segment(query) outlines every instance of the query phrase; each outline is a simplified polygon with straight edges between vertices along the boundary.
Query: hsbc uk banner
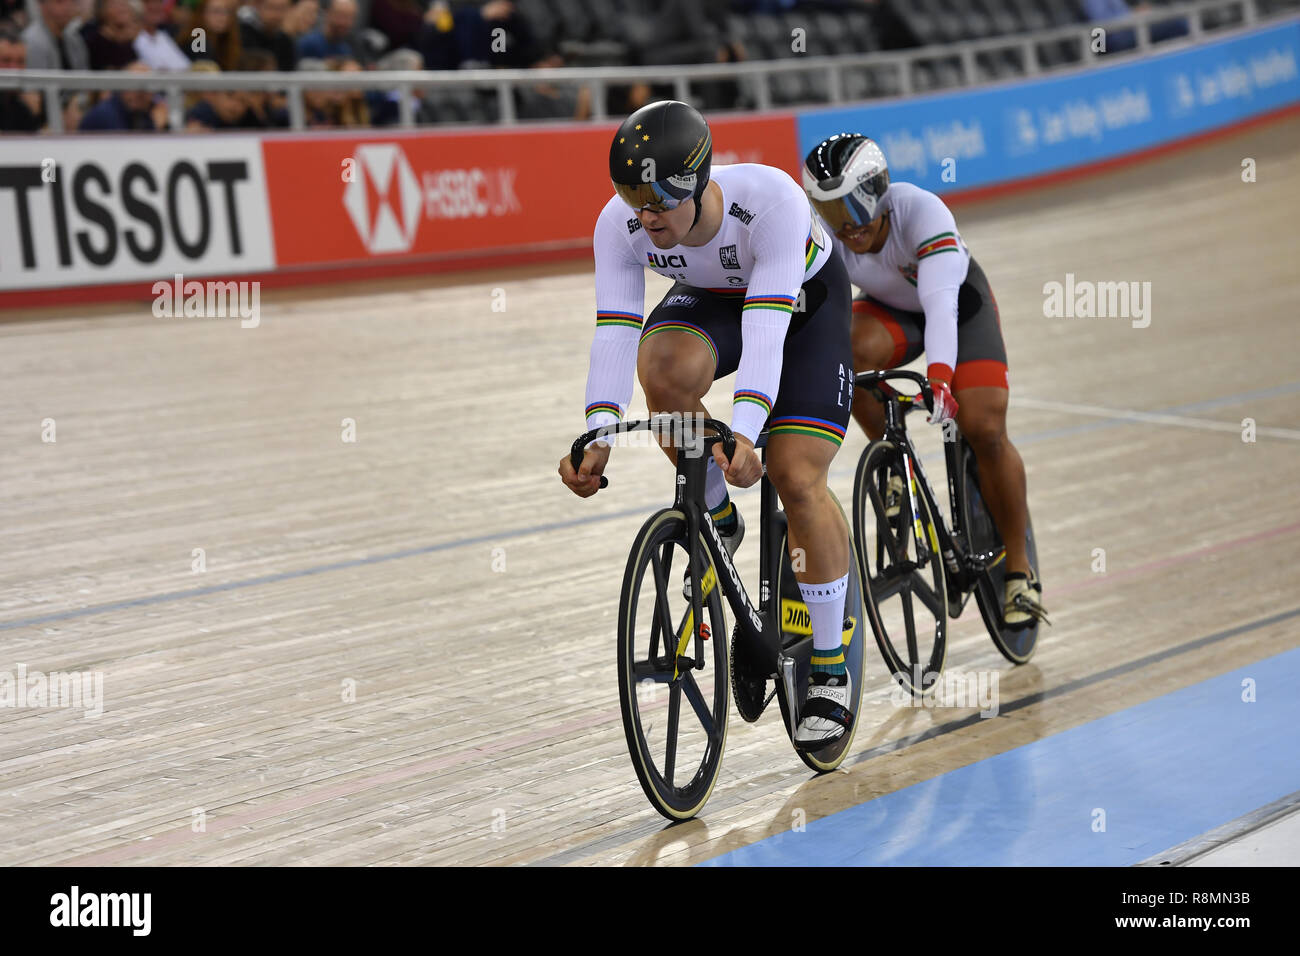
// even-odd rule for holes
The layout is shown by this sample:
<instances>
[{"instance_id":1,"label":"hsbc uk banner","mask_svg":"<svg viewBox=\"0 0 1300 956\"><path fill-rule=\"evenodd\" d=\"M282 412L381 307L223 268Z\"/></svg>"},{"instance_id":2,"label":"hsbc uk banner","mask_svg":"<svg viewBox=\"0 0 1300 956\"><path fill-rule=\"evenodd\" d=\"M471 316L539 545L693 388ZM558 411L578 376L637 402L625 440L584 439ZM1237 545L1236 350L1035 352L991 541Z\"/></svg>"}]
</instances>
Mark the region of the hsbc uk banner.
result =
<instances>
[{"instance_id":1,"label":"hsbc uk banner","mask_svg":"<svg viewBox=\"0 0 1300 956\"><path fill-rule=\"evenodd\" d=\"M608 145L614 125L526 127L456 132L400 132L364 138L314 135L268 138L263 143L278 265L355 264L412 260L435 262L486 254L508 255L550 249L589 250L596 216L612 194L607 167ZM719 118L714 124L715 162L762 162L793 170L795 166L793 118L789 115L741 119Z\"/></svg>"},{"instance_id":2,"label":"hsbc uk banner","mask_svg":"<svg viewBox=\"0 0 1300 956\"><path fill-rule=\"evenodd\" d=\"M962 191L1030 178L1152 148L1300 103L1300 22L1292 21L1179 51L1110 63L1039 81L999 85L976 91L919 97L903 101L805 111L797 117L799 146L804 153L828 134L850 130L863 133L879 141L894 177L939 193Z\"/></svg>"},{"instance_id":3,"label":"hsbc uk banner","mask_svg":"<svg viewBox=\"0 0 1300 956\"><path fill-rule=\"evenodd\" d=\"M380 138L307 137L269 138L263 144L279 266L366 262L377 259L451 257L471 252L526 247L553 240L575 228L581 213L572 202L551 202L556 164L543 134L520 132L509 136L491 133L390 135Z\"/></svg>"},{"instance_id":4,"label":"hsbc uk banner","mask_svg":"<svg viewBox=\"0 0 1300 956\"><path fill-rule=\"evenodd\" d=\"M0 139L0 291L170 280L176 275L256 274L275 266L270 217L266 202L261 143L256 137L83 137Z\"/></svg>"}]
</instances>

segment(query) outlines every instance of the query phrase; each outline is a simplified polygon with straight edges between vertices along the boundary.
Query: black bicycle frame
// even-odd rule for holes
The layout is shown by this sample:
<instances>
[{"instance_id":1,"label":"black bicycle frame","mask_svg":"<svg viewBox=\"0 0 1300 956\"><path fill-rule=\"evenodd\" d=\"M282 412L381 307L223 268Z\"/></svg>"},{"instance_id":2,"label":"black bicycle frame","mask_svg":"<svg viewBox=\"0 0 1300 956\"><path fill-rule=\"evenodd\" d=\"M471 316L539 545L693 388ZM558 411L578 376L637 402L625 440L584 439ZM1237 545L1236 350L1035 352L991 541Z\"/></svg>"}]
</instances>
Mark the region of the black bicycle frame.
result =
<instances>
[{"instance_id":1,"label":"black bicycle frame","mask_svg":"<svg viewBox=\"0 0 1300 956\"><path fill-rule=\"evenodd\" d=\"M956 603L958 612L970 594L978 575L984 572L986 556L972 554L967 545L962 513L962 497L964 490L960 488L963 464L960 458L960 441L944 439L944 445L950 504L951 528L943 519L924 468L903 422L906 412L915 407L916 399L921 398L925 407L932 409L933 401L927 380L916 372L891 371L861 373L856 383L873 391L882 402L886 419L885 438L901 447L906 473L904 482L908 505L915 530L922 528L919 508L912 489L911 473L914 468L921 479L917 483L935 519L934 527L947 573L949 603ZM912 379L922 385L921 394L914 396L901 394L884 380L888 377ZM931 550L927 536L917 532L917 562L922 565L927 561Z\"/></svg>"},{"instance_id":2,"label":"black bicycle frame","mask_svg":"<svg viewBox=\"0 0 1300 956\"><path fill-rule=\"evenodd\" d=\"M760 600L758 608L753 605L712 520L703 505L707 463L713 444L722 440L726 452L728 439L735 440L725 424L706 418L702 425L718 429L720 436L702 441L703 453L697 453L683 442L677 445L677 469L675 506L686 515L688 542L702 537L717 572L717 580L731 608L749 650L761 649L768 670L775 673L777 660L782 649L779 628L774 625L780 617L772 611L776 596L771 583L780 557L777 552L786 516L776 511L774 490L765 472L761 480L760 521ZM703 590L701 582L704 571L694 563L690 570L692 585L692 610L695 621L702 621ZM765 443L761 435L759 445L765 457ZM696 639L701 638L697 627Z\"/></svg>"},{"instance_id":3,"label":"black bicycle frame","mask_svg":"<svg viewBox=\"0 0 1300 956\"><path fill-rule=\"evenodd\" d=\"M735 455L735 436L725 423L709 418L695 420L695 426L714 429L718 436L697 436L692 443L685 440L684 428L691 427L676 416L658 416L649 420L620 423L585 432L573 442L570 459L576 470L581 464L585 447L593 440L643 429L662 435L667 424L672 424L672 445L677 449L675 506L686 516L688 543L703 539L717 571L717 581L732 610L744 639L737 647L760 652L765 674L778 672L782 649L779 625L779 597L771 586L782 557L780 545L785 527L785 514L777 512L775 491L765 471L761 480L760 527L760 600L758 609L752 604L736 569L703 505L706 469L713 445L721 441L727 459ZM689 569L692 585L691 594L697 667L703 667L703 607L702 570L693 560ZM765 457L765 435L760 435L757 447ZM692 544L688 551L693 557L698 553ZM608 487L608 480L602 476L601 487Z\"/></svg>"}]
</instances>

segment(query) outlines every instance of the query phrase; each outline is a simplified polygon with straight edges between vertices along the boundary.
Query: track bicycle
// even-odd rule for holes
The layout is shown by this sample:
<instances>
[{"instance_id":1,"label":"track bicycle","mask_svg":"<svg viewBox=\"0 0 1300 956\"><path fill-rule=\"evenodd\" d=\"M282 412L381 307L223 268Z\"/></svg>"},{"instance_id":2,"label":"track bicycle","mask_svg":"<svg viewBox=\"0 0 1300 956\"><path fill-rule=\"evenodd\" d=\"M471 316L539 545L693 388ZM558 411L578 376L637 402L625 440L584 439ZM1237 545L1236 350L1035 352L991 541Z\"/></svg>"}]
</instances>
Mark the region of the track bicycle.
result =
<instances>
[{"instance_id":1,"label":"track bicycle","mask_svg":"<svg viewBox=\"0 0 1300 956\"><path fill-rule=\"evenodd\" d=\"M813 645L810 616L800 594L787 546L787 522L765 468L761 479L759 529L760 601L754 606L704 504L706 464L719 441L728 460L735 454L735 437L727 425L712 419L663 415L588 431L574 442L570 456L576 470L581 464L585 448L594 438L645 429L665 437L670 428L677 455L674 504L649 516L634 540L624 574L618 621L618 659L620 703L626 740L638 780L653 807L670 820L687 820L700 812L717 782L726 739L729 689L742 719L754 723L776 696L792 745L808 683ZM848 520L843 521L851 556L842 635L846 666L852 680L850 707L855 715L860 711L864 649L861 590ZM821 773L837 768L850 748L858 722L853 719L844 733L821 750L796 750L806 766ZM728 653L725 604L737 618ZM766 464L766 431L756 442ZM691 586L678 583L685 567Z\"/></svg>"},{"instance_id":2,"label":"track bicycle","mask_svg":"<svg viewBox=\"0 0 1300 956\"><path fill-rule=\"evenodd\" d=\"M867 389L884 407L886 425L882 439L870 442L859 460L855 476L853 506L854 527L865 603L880 652L894 678L913 695L923 693L933 685L943 670L947 646L947 619L958 617L973 592L987 629L999 651L1014 664L1023 664L1033 656L1043 616L1033 618L1027 628L1011 628L1003 621L1006 550L980 489L978 466L973 450L954 423L946 427L944 447L952 528L946 524L906 426L906 414L922 406L933 412L933 395L926 377L913 371L885 370L858 373L855 387ZM1027 556L1032 567L1038 569L1032 522L1026 521ZM900 392L889 383L902 380L917 383L921 391L911 395Z\"/></svg>"}]
</instances>

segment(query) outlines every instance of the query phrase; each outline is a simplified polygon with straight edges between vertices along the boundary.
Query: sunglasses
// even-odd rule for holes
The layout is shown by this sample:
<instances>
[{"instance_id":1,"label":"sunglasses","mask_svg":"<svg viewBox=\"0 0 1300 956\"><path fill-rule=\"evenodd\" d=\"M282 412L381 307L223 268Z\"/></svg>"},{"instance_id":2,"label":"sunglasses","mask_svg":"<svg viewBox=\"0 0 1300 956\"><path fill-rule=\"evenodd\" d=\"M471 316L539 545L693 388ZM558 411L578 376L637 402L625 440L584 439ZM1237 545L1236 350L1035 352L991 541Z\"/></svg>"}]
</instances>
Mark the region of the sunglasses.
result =
<instances>
[{"instance_id":1,"label":"sunglasses","mask_svg":"<svg viewBox=\"0 0 1300 956\"><path fill-rule=\"evenodd\" d=\"M880 209L878 200L870 210L852 193L830 200L811 199L814 209L831 228L836 233L866 228L875 220Z\"/></svg>"},{"instance_id":2,"label":"sunglasses","mask_svg":"<svg viewBox=\"0 0 1300 956\"><path fill-rule=\"evenodd\" d=\"M690 194L684 197L678 197L671 194L658 181L648 183L628 184L614 183L616 193L635 212L645 211L659 213L675 209L690 198Z\"/></svg>"}]
</instances>

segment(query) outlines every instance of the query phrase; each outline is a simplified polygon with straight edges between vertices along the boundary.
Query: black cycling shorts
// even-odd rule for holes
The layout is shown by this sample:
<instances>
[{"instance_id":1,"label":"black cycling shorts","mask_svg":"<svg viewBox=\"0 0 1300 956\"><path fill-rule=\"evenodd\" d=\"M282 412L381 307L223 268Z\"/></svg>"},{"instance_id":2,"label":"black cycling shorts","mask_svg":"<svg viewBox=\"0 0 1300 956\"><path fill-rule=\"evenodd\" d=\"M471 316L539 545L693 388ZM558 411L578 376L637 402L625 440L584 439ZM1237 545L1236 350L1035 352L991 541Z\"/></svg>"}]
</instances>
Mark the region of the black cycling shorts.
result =
<instances>
[{"instance_id":1,"label":"black cycling shorts","mask_svg":"<svg viewBox=\"0 0 1300 956\"><path fill-rule=\"evenodd\" d=\"M834 250L819 272L803 284L803 311L798 311L798 302L785 338L782 371L777 394L766 428L769 434L806 434L826 439L838 447L843 440L850 415L853 393L853 375L850 324L852 288L838 251ZM742 286L733 293L716 292L676 282L644 322L641 340L662 331L680 331L694 334L708 344L715 360L714 380L736 372L742 351L741 312L746 290Z\"/></svg>"},{"instance_id":2,"label":"black cycling shorts","mask_svg":"<svg viewBox=\"0 0 1300 956\"><path fill-rule=\"evenodd\" d=\"M985 387L1008 388L1007 359L996 301L983 271L972 257L967 276L958 293L958 345L957 364L953 374L952 389L954 393L968 387ZM872 316L884 326L894 340L894 351L885 368L896 368L915 360L924 350L924 313L906 311L889 306L865 294L861 294L852 302L855 316Z\"/></svg>"}]
</instances>

